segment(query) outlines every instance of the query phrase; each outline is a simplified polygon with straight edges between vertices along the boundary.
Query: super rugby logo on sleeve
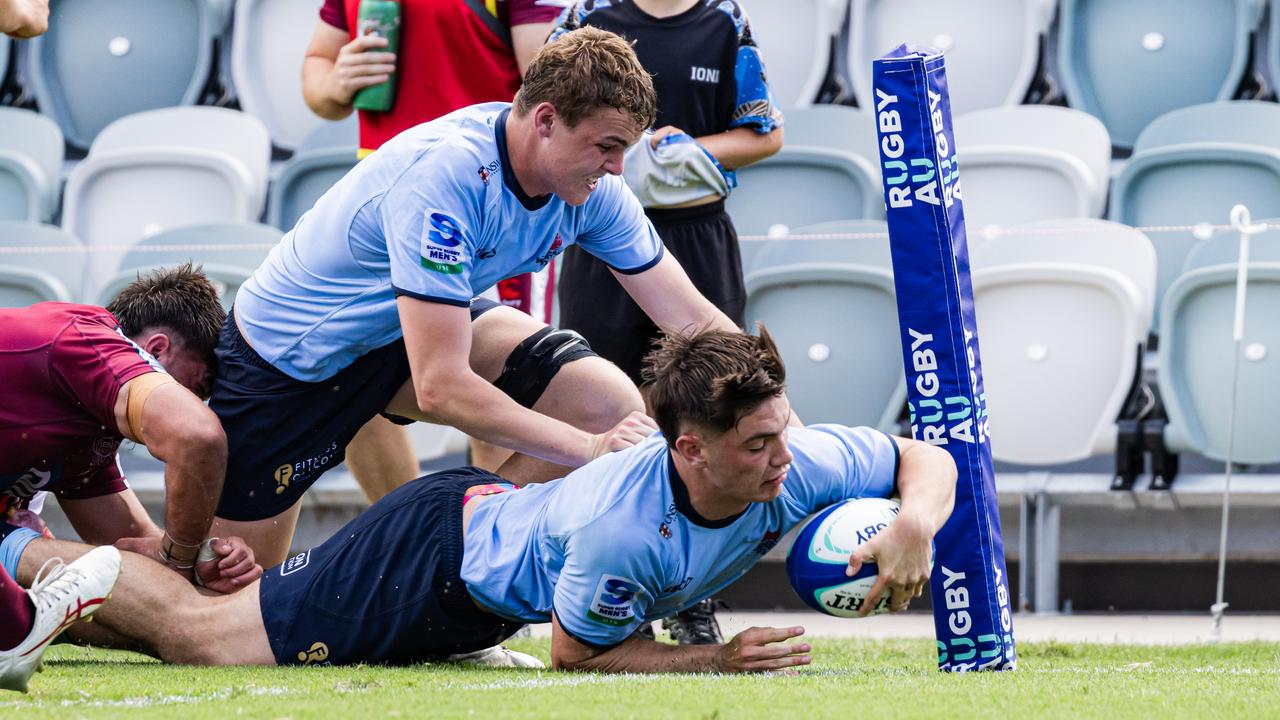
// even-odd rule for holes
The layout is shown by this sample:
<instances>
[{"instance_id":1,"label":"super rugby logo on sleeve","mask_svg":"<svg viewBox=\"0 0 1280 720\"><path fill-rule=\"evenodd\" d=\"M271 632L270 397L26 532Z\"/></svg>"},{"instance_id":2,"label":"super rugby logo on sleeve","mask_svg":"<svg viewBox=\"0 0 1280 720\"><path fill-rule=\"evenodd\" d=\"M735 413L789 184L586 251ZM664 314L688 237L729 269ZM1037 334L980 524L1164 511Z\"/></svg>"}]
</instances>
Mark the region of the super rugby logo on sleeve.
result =
<instances>
[{"instance_id":1,"label":"super rugby logo on sleeve","mask_svg":"<svg viewBox=\"0 0 1280 720\"><path fill-rule=\"evenodd\" d=\"M439 212L430 212L427 218L421 258L421 265L425 268L445 274L458 274L462 272L462 265L465 259L465 248L462 242L462 233L459 223L449 215Z\"/></svg>"},{"instance_id":2,"label":"super rugby logo on sleeve","mask_svg":"<svg viewBox=\"0 0 1280 720\"><path fill-rule=\"evenodd\" d=\"M634 605L636 595L640 589L639 584L628 578L609 575L603 575L598 585L591 607L587 613L588 619L606 625L618 627L629 625L635 618Z\"/></svg>"}]
</instances>

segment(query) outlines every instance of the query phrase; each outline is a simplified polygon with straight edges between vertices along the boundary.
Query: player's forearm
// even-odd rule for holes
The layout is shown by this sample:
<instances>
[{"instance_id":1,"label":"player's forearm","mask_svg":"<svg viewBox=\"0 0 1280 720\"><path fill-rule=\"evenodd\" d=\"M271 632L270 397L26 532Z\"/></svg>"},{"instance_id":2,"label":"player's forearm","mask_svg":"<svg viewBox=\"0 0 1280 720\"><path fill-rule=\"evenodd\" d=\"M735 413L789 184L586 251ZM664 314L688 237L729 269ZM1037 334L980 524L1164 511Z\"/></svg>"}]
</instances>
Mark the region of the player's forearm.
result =
<instances>
[{"instance_id":1,"label":"player's forearm","mask_svg":"<svg viewBox=\"0 0 1280 720\"><path fill-rule=\"evenodd\" d=\"M723 132L697 138L698 142L726 168L733 169L745 167L777 153L783 145L783 131L780 126L769 133L763 135L750 128L740 127Z\"/></svg>"},{"instance_id":2,"label":"player's forearm","mask_svg":"<svg viewBox=\"0 0 1280 720\"><path fill-rule=\"evenodd\" d=\"M901 511L896 524L905 520L916 525L931 538L942 527L952 512L957 471L950 454L940 448L923 443L911 443L901 450L898 482L901 501Z\"/></svg>"},{"instance_id":3,"label":"player's forearm","mask_svg":"<svg viewBox=\"0 0 1280 720\"><path fill-rule=\"evenodd\" d=\"M606 651L588 658L572 661L552 656L553 667L560 670L620 673L698 672L718 672L722 670L718 663L722 645L708 645L686 646L670 645L642 638L633 637Z\"/></svg>"},{"instance_id":4,"label":"player's forearm","mask_svg":"<svg viewBox=\"0 0 1280 720\"><path fill-rule=\"evenodd\" d=\"M188 440L188 444L167 463L165 473L166 495L165 530L173 540L185 544L198 544L206 537L214 516L222 488L226 470L227 447L225 437L219 427L216 432L212 428Z\"/></svg>"},{"instance_id":5,"label":"player's forearm","mask_svg":"<svg viewBox=\"0 0 1280 720\"><path fill-rule=\"evenodd\" d=\"M349 116L353 109L353 98L342 94L336 77L334 61L328 58L316 56L309 56L304 59L303 68L303 92L304 100L308 106L316 115L331 121L341 120Z\"/></svg>"},{"instance_id":6,"label":"player's forearm","mask_svg":"<svg viewBox=\"0 0 1280 720\"><path fill-rule=\"evenodd\" d=\"M479 376L467 370L455 378L425 379L414 383L419 409L426 415L442 423L453 426L475 438L528 455L562 465L578 467L590 460L593 435L561 421L525 408Z\"/></svg>"}]
</instances>

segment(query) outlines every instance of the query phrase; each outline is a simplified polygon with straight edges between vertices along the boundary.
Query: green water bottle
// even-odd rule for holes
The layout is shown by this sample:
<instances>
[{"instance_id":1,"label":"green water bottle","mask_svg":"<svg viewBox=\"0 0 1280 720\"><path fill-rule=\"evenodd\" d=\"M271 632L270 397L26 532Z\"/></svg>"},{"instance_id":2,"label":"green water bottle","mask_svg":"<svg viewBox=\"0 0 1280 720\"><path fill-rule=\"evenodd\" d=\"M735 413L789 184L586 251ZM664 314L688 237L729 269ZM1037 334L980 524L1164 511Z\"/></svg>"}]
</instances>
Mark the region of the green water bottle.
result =
<instances>
[{"instance_id":1,"label":"green water bottle","mask_svg":"<svg viewBox=\"0 0 1280 720\"><path fill-rule=\"evenodd\" d=\"M361 0L358 13L357 36L375 35L387 38L388 46L378 51L398 53L401 18L400 0ZM394 71L388 81L359 90L354 97L354 107L360 110L384 112L390 110L394 102L396 75Z\"/></svg>"}]
</instances>

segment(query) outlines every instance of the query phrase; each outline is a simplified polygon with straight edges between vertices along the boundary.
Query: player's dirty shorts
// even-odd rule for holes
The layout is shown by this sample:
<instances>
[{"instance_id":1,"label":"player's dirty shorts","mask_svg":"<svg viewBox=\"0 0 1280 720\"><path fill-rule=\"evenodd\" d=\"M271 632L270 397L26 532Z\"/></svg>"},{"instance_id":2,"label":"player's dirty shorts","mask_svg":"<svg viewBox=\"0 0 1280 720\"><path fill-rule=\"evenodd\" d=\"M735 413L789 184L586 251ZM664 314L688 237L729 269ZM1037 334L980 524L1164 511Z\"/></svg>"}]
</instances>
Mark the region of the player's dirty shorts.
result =
<instances>
[{"instance_id":1,"label":"player's dirty shorts","mask_svg":"<svg viewBox=\"0 0 1280 720\"><path fill-rule=\"evenodd\" d=\"M402 486L373 505L320 546L294 556L263 574L258 594L266 632L277 664L410 663L443 659L452 654L472 652L493 646L515 633L521 626L478 608L460 578L463 551L462 512L464 493L471 486L504 482L497 476L476 468L459 468L429 475Z\"/></svg>"},{"instance_id":2,"label":"player's dirty shorts","mask_svg":"<svg viewBox=\"0 0 1280 720\"><path fill-rule=\"evenodd\" d=\"M382 413L397 391L412 377L403 339L365 354L331 378L316 383L299 381L277 370L248 345L235 325L234 311L227 316L216 351L218 370L209 404L222 423L228 442L227 474L216 515L232 521L253 521L273 517L291 508L320 475L344 461L346 446L369 419L380 414L402 425L413 421ZM492 301L476 298L471 307L472 320L499 305ZM522 375L499 387L510 393L527 385ZM566 362L592 353L589 348L577 348L560 359ZM534 403L512 396L527 407Z\"/></svg>"}]
</instances>

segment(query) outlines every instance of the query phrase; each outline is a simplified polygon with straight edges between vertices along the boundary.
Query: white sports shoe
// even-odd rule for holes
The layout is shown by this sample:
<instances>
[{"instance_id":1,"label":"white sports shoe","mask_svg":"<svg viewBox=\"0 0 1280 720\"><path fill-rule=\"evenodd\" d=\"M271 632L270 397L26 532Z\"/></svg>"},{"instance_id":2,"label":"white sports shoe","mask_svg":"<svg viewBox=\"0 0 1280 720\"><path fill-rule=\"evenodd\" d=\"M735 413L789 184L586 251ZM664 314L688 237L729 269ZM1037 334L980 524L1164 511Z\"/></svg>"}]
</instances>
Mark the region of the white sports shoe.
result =
<instances>
[{"instance_id":1,"label":"white sports shoe","mask_svg":"<svg viewBox=\"0 0 1280 720\"><path fill-rule=\"evenodd\" d=\"M38 670L45 650L58 635L79 620L86 619L105 602L119 575L122 559L119 550L110 546L102 546L90 551L69 565L64 565L60 559L52 558L45 562L28 592L35 607L33 628L26 639L12 650L0 651L0 688L26 692L29 678Z\"/></svg>"},{"instance_id":2,"label":"white sports shoe","mask_svg":"<svg viewBox=\"0 0 1280 720\"><path fill-rule=\"evenodd\" d=\"M510 668L545 668L545 664L537 658L527 654L511 650L500 645L470 653L453 655L447 658L446 662L487 667Z\"/></svg>"}]
</instances>

